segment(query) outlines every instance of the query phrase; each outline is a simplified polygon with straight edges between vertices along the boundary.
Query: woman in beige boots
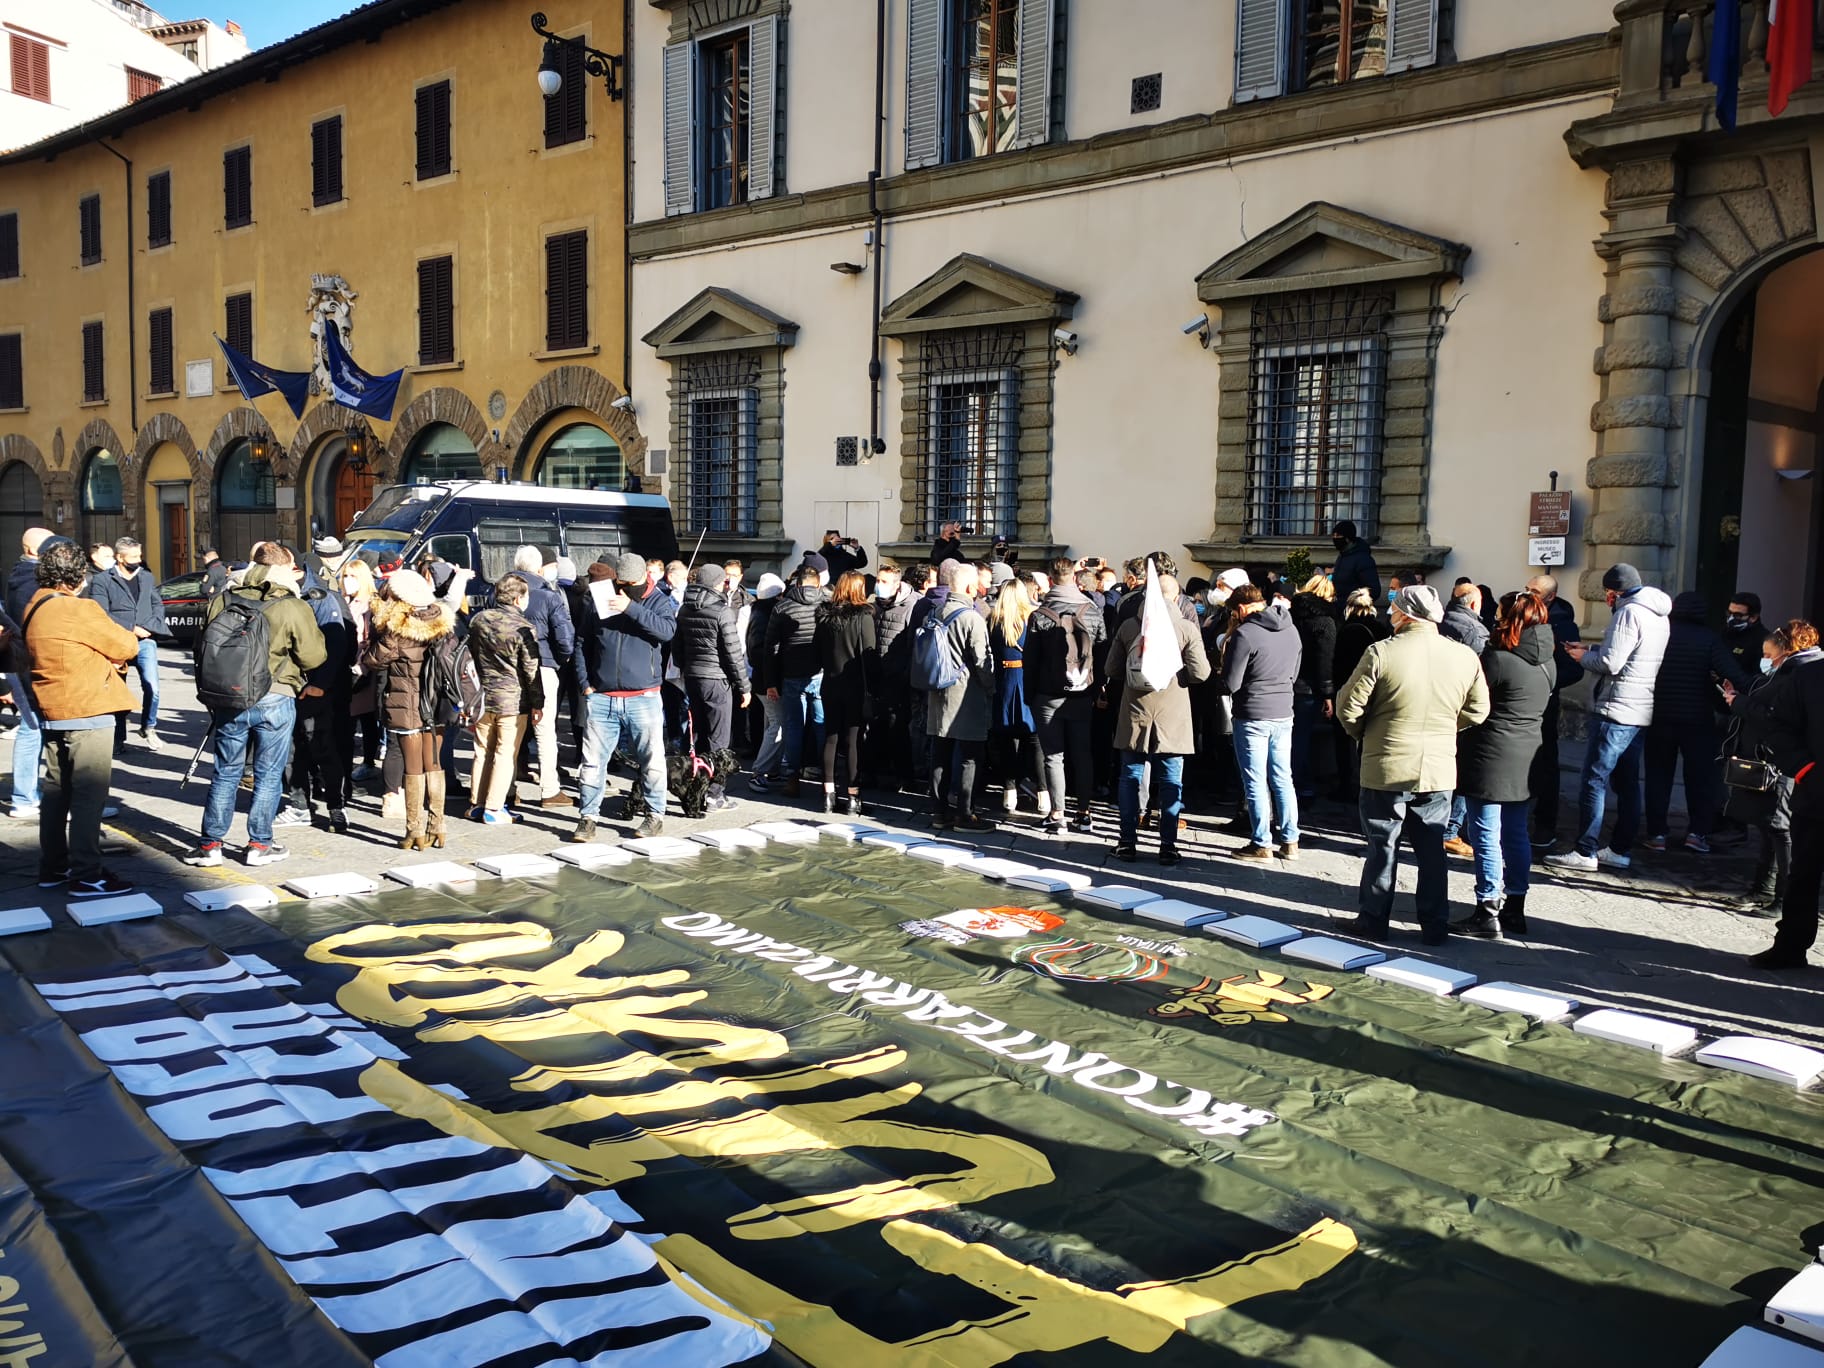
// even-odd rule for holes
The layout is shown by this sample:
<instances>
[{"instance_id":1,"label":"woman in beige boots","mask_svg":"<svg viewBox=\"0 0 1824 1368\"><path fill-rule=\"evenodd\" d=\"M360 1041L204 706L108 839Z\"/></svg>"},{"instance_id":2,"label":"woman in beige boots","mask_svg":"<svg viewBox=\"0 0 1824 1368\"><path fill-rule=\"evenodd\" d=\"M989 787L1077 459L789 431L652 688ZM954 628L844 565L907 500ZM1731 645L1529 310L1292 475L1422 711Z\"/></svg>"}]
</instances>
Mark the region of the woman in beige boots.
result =
<instances>
[{"instance_id":1,"label":"woman in beige boots","mask_svg":"<svg viewBox=\"0 0 1824 1368\"><path fill-rule=\"evenodd\" d=\"M425 658L434 643L454 631L455 613L452 605L435 600L430 583L417 572L401 569L390 574L383 596L373 604L371 635L362 655L363 669L380 677L382 718L389 735L389 746L396 748L404 761L404 789L407 830L399 845L404 850L445 846L445 776L439 761L442 731L426 714L421 692Z\"/></svg>"}]
</instances>

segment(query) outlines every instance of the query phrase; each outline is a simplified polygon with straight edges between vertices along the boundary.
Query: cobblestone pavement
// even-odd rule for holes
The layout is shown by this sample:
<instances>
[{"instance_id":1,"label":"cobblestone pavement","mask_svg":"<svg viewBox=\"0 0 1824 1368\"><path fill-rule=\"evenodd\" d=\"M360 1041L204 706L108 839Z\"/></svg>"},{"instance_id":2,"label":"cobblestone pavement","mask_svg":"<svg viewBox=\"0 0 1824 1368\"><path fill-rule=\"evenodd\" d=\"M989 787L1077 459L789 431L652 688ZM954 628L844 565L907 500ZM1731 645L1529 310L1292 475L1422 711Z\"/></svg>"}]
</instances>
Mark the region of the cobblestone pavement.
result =
<instances>
[{"instance_id":1,"label":"cobblestone pavement","mask_svg":"<svg viewBox=\"0 0 1824 1368\"><path fill-rule=\"evenodd\" d=\"M1533 935L1526 941L1479 942L1458 938L1426 955L1481 976L1571 992L1587 1001L1679 1018L1711 1033L1753 1032L1824 1047L1824 956L1814 950L1811 971L1774 975L1750 968L1743 957L1770 944L1773 924L1728 911L1721 901L1744 889L1749 868L1740 856L1696 856L1681 852L1638 856L1630 873L1567 877L1535 868L1528 913ZM280 829L291 858L281 865L251 871L235 863L211 870L188 869L176 857L195 842L210 768L206 757L187 791L178 782L205 729L182 652L165 651L163 657L163 750L155 753L132 743L115 764L115 795L121 811L108 825L109 867L174 908L186 889L237 880L272 884L301 874L352 871L378 878L397 861L470 860L487 854L550 851L573 826L574 810L550 813L528 805L519 824L494 827L453 820L447 851L405 855L396 848L402 820L381 821L378 798L360 797L351 809L354 829L344 836L313 828ZM1361 860L1349 809L1321 803L1305 815L1301 860L1246 867L1226 858L1242 841L1216 832L1217 819L1190 810L1180 866L1166 871L1151 860L1152 842L1143 838L1140 864L1112 861L1113 811L1099 811L1095 835L1046 839L1028 812L973 841L1032 861L1208 901L1229 911L1270 915L1312 932L1341 930L1353 913ZM62 897L37 891L37 826L0 818L0 907L40 905L61 916ZM697 823L671 816L667 834L808 814L814 800L795 804L749 798L736 780L737 810ZM887 826L922 827L925 805L917 798L881 795L868 817ZM1451 892L1460 905L1473 897L1468 863L1452 861ZM1396 922L1393 953L1420 953L1415 926ZM1409 913L1413 871L1402 870L1402 911ZM601 839L632 835L631 828L604 822ZM10 732L0 751L10 772ZM626 783L615 779L607 811Z\"/></svg>"}]
</instances>

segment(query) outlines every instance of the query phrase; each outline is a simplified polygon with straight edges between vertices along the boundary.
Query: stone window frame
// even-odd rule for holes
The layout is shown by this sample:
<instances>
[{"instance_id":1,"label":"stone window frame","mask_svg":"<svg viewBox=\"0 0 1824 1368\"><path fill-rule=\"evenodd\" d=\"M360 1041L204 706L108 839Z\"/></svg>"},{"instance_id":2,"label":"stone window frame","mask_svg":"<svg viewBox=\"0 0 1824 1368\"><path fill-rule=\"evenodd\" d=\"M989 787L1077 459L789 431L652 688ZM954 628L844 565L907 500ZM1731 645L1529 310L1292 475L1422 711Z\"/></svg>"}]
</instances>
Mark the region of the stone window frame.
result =
<instances>
[{"instance_id":1,"label":"stone window frame","mask_svg":"<svg viewBox=\"0 0 1824 1368\"><path fill-rule=\"evenodd\" d=\"M1392 294L1392 308L1383 328L1385 355L1377 558L1385 569L1440 568L1452 549L1432 543L1428 520L1431 418L1436 392L1436 358L1448 316L1441 306L1444 284L1461 278L1470 247L1320 201L1312 203L1222 258L1197 277L1198 296L1211 313L1212 350L1220 366L1215 503L1211 537L1188 548L1205 565L1277 562L1294 547L1308 547L1319 562L1331 555L1326 538L1256 537L1248 535L1249 412L1253 383L1252 326L1255 303L1266 296L1374 285Z\"/></svg>"},{"instance_id":2,"label":"stone window frame","mask_svg":"<svg viewBox=\"0 0 1824 1368\"><path fill-rule=\"evenodd\" d=\"M700 559L736 556L753 565L783 564L796 544L783 534L783 442L784 354L795 342L799 325L731 291L712 286L702 291L641 339L669 364L669 429L674 473L667 476L681 539L695 541L697 533L704 532ZM676 497L684 475L675 463L688 460L692 365L732 359L737 356L751 357L751 387L754 392L754 534L711 533L687 524L689 505Z\"/></svg>"},{"instance_id":3,"label":"stone window frame","mask_svg":"<svg viewBox=\"0 0 1824 1368\"><path fill-rule=\"evenodd\" d=\"M973 255L961 254L887 306L881 319L880 334L901 340L900 509L898 540L883 542L882 553L919 559L929 551L921 476L930 413L931 347L926 344L934 335L974 331L1006 331L1018 334L1018 353L1012 368L1019 373L1016 541L1031 562L1048 560L1067 549L1053 542L1051 496L1055 379L1058 357L1053 331L1072 316L1079 295ZM986 555L1001 528L978 528L975 536L964 540L967 555Z\"/></svg>"}]
</instances>

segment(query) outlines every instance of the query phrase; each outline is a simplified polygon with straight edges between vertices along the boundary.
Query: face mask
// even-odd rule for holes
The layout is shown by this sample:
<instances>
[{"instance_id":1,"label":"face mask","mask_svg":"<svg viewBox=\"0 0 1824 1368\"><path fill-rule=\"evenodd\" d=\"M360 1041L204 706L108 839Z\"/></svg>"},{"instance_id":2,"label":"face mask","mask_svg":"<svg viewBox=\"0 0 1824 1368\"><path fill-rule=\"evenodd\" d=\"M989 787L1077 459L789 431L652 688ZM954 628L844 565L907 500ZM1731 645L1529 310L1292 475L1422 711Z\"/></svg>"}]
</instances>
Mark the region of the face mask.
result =
<instances>
[{"instance_id":1,"label":"face mask","mask_svg":"<svg viewBox=\"0 0 1824 1368\"><path fill-rule=\"evenodd\" d=\"M1743 615L1729 614L1726 619L1727 626L1734 628L1740 628L1747 625L1748 619Z\"/></svg>"},{"instance_id":2,"label":"face mask","mask_svg":"<svg viewBox=\"0 0 1824 1368\"><path fill-rule=\"evenodd\" d=\"M1389 589L1386 595L1389 604L1393 603L1397 594L1397 590Z\"/></svg>"},{"instance_id":3,"label":"face mask","mask_svg":"<svg viewBox=\"0 0 1824 1368\"><path fill-rule=\"evenodd\" d=\"M1207 614L1209 604L1200 602L1195 605L1197 614L1200 616Z\"/></svg>"},{"instance_id":4,"label":"face mask","mask_svg":"<svg viewBox=\"0 0 1824 1368\"><path fill-rule=\"evenodd\" d=\"M884 584L877 582L875 591L876 597L884 600L892 598L896 591L896 587L890 587Z\"/></svg>"},{"instance_id":5,"label":"face mask","mask_svg":"<svg viewBox=\"0 0 1824 1368\"><path fill-rule=\"evenodd\" d=\"M1763 657L1760 663L1761 673L1764 675L1771 675L1776 668L1775 663L1771 658Z\"/></svg>"}]
</instances>

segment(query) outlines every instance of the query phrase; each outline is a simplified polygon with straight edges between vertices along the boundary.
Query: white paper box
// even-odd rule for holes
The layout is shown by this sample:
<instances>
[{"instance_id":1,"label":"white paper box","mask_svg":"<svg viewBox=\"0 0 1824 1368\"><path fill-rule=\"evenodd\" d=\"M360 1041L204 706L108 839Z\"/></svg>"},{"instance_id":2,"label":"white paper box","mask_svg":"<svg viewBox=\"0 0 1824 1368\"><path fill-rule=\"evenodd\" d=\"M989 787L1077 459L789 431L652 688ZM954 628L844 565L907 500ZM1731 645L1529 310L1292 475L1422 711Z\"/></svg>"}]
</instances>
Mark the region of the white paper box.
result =
<instances>
[{"instance_id":1,"label":"white paper box","mask_svg":"<svg viewBox=\"0 0 1824 1368\"><path fill-rule=\"evenodd\" d=\"M561 865L550 857L527 853L511 853L481 857L474 862L477 867L504 878L524 878L546 876L560 872Z\"/></svg>"},{"instance_id":2,"label":"white paper box","mask_svg":"<svg viewBox=\"0 0 1824 1368\"><path fill-rule=\"evenodd\" d=\"M1577 999L1502 981L1475 986L1462 992L1460 998L1496 1012L1515 1012L1541 1021L1559 1021L1570 1015L1580 1003Z\"/></svg>"},{"instance_id":3,"label":"white paper box","mask_svg":"<svg viewBox=\"0 0 1824 1368\"><path fill-rule=\"evenodd\" d=\"M410 888L473 884L481 877L477 870L461 863L449 861L439 861L420 864L394 867L385 871L385 876Z\"/></svg>"},{"instance_id":4,"label":"white paper box","mask_svg":"<svg viewBox=\"0 0 1824 1368\"><path fill-rule=\"evenodd\" d=\"M1192 929L1225 919L1230 915L1226 912L1204 905L1168 898L1145 903L1134 910L1137 918L1162 925L1184 929Z\"/></svg>"},{"instance_id":5,"label":"white paper box","mask_svg":"<svg viewBox=\"0 0 1824 1368\"><path fill-rule=\"evenodd\" d=\"M18 934L52 929L53 921L43 909L37 907L0 909L0 936Z\"/></svg>"},{"instance_id":6,"label":"white paper box","mask_svg":"<svg viewBox=\"0 0 1824 1368\"><path fill-rule=\"evenodd\" d=\"M1732 1036L1717 1040L1697 1051L1695 1058L1702 1063L1804 1088L1815 1082L1824 1071L1824 1052L1790 1043L1754 1037Z\"/></svg>"},{"instance_id":7,"label":"white paper box","mask_svg":"<svg viewBox=\"0 0 1824 1368\"><path fill-rule=\"evenodd\" d=\"M1771 1300L1765 1310L1764 1317L1767 1322L1808 1339L1824 1343L1824 1264L1813 1263L1805 1268L1782 1288Z\"/></svg>"},{"instance_id":8,"label":"white paper box","mask_svg":"<svg viewBox=\"0 0 1824 1368\"><path fill-rule=\"evenodd\" d=\"M818 840L818 828L794 821L769 821L753 823L748 829L756 832L774 842L789 844L811 844Z\"/></svg>"},{"instance_id":9,"label":"white paper box","mask_svg":"<svg viewBox=\"0 0 1824 1368\"><path fill-rule=\"evenodd\" d=\"M1409 957L1402 957L1367 966L1363 972L1369 977L1395 983L1437 996L1446 996L1472 986L1478 981L1475 974Z\"/></svg>"},{"instance_id":10,"label":"white paper box","mask_svg":"<svg viewBox=\"0 0 1824 1368\"><path fill-rule=\"evenodd\" d=\"M857 841L867 836L881 833L883 829L865 824L839 821L819 824L815 829L822 835L850 841Z\"/></svg>"},{"instance_id":11,"label":"white paper box","mask_svg":"<svg viewBox=\"0 0 1824 1368\"><path fill-rule=\"evenodd\" d=\"M979 853L974 848L940 843L926 843L907 847L904 852L910 857L949 867L958 867L979 858Z\"/></svg>"},{"instance_id":12,"label":"white paper box","mask_svg":"<svg viewBox=\"0 0 1824 1368\"><path fill-rule=\"evenodd\" d=\"M930 844L929 838L902 833L886 831L875 831L861 835L858 839L862 845L897 849L903 851L915 845Z\"/></svg>"},{"instance_id":13,"label":"white paper box","mask_svg":"<svg viewBox=\"0 0 1824 1368\"><path fill-rule=\"evenodd\" d=\"M1824 1368L1824 1356L1807 1346L1750 1326L1745 1326L1737 1330L1704 1361L1700 1368Z\"/></svg>"},{"instance_id":14,"label":"white paper box","mask_svg":"<svg viewBox=\"0 0 1824 1368\"><path fill-rule=\"evenodd\" d=\"M1086 887L1075 891L1073 897L1076 902L1089 906L1120 911L1132 911L1144 904L1160 900L1160 895L1137 887L1118 884Z\"/></svg>"},{"instance_id":15,"label":"white paper box","mask_svg":"<svg viewBox=\"0 0 1824 1368\"><path fill-rule=\"evenodd\" d=\"M768 839L763 835L744 828L735 828L693 833L690 839L710 848L725 851L748 849L765 849Z\"/></svg>"},{"instance_id":16,"label":"white paper box","mask_svg":"<svg viewBox=\"0 0 1824 1368\"><path fill-rule=\"evenodd\" d=\"M1281 953L1287 957L1341 971L1361 970L1386 960L1385 953L1377 949L1322 936L1308 936L1281 946Z\"/></svg>"},{"instance_id":17,"label":"white paper box","mask_svg":"<svg viewBox=\"0 0 1824 1368\"><path fill-rule=\"evenodd\" d=\"M1006 878L1005 882L1010 886L1048 893L1072 892L1090 886L1093 881L1090 876L1076 872L1049 868L1042 868L1034 872L1018 874Z\"/></svg>"},{"instance_id":18,"label":"white paper box","mask_svg":"<svg viewBox=\"0 0 1824 1368\"><path fill-rule=\"evenodd\" d=\"M150 896L141 892L114 897L89 900L71 900L68 905L69 914L80 925L87 927L156 916L162 912L162 906Z\"/></svg>"},{"instance_id":19,"label":"white paper box","mask_svg":"<svg viewBox=\"0 0 1824 1368\"><path fill-rule=\"evenodd\" d=\"M633 863L637 857L616 844L590 842L575 844L567 844L547 853L549 857L562 863L585 869L627 865Z\"/></svg>"},{"instance_id":20,"label":"white paper box","mask_svg":"<svg viewBox=\"0 0 1824 1368\"><path fill-rule=\"evenodd\" d=\"M1256 948L1269 948L1300 939L1303 933L1291 926L1263 917L1252 915L1242 915L1221 922L1208 924L1203 928L1206 933Z\"/></svg>"},{"instance_id":21,"label":"white paper box","mask_svg":"<svg viewBox=\"0 0 1824 1368\"><path fill-rule=\"evenodd\" d=\"M297 877L283 883L282 887L305 898L352 896L372 893L377 890L374 881L356 872Z\"/></svg>"},{"instance_id":22,"label":"white paper box","mask_svg":"<svg viewBox=\"0 0 1824 1368\"><path fill-rule=\"evenodd\" d=\"M207 889L190 890L183 895L186 904L200 911L218 911L233 907L251 910L276 906L279 900L276 892L267 886L227 884Z\"/></svg>"},{"instance_id":23,"label":"white paper box","mask_svg":"<svg viewBox=\"0 0 1824 1368\"><path fill-rule=\"evenodd\" d=\"M691 858L700 854L705 847L694 841L673 837L659 836L625 841L622 848L639 856L656 861Z\"/></svg>"},{"instance_id":24,"label":"white paper box","mask_svg":"<svg viewBox=\"0 0 1824 1368\"><path fill-rule=\"evenodd\" d=\"M1698 1032L1691 1026L1614 1009L1605 1008L1588 1013L1577 1020L1572 1027L1576 1033L1651 1050L1661 1055L1676 1055L1695 1046L1699 1038Z\"/></svg>"},{"instance_id":25,"label":"white paper box","mask_svg":"<svg viewBox=\"0 0 1824 1368\"><path fill-rule=\"evenodd\" d=\"M1017 875L1038 873L1038 867L1024 862L992 856L977 856L954 867L960 870L976 874L989 880L1006 881Z\"/></svg>"}]
</instances>

